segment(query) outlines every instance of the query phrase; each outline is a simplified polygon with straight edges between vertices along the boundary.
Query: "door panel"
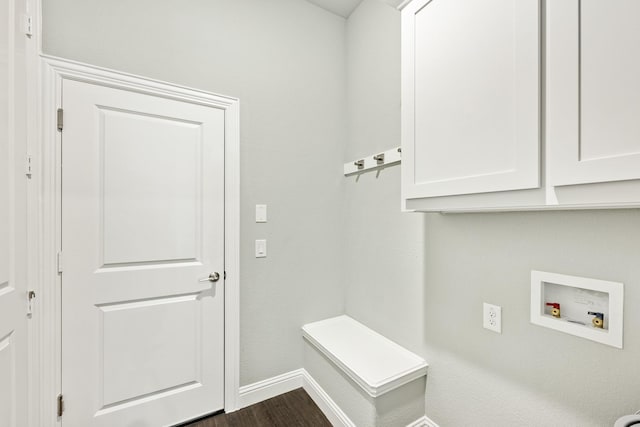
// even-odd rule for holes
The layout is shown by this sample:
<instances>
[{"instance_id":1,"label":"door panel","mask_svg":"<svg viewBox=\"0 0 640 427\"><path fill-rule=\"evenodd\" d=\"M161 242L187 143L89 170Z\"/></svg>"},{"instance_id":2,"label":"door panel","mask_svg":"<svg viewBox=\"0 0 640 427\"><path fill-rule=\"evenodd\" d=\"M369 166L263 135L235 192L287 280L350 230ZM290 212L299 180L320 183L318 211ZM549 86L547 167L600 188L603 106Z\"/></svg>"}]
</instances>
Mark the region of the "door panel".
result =
<instances>
[{"instance_id":1,"label":"door panel","mask_svg":"<svg viewBox=\"0 0 640 427\"><path fill-rule=\"evenodd\" d=\"M15 420L16 412L15 403L17 395L16 384L15 346L12 334L4 337L0 337L0 426L16 426Z\"/></svg>"},{"instance_id":2,"label":"door panel","mask_svg":"<svg viewBox=\"0 0 640 427\"><path fill-rule=\"evenodd\" d=\"M199 124L139 114L131 111L115 111L99 107L100 146L103 152L102 177L104 194L102 198L103 203L104 265L114 265L126 263L165 262L200 259L200 239L202 232L199 217L201 210L199 193L203 178L201 164L203 142Z\"/></svg>"},{"instance_id":3,"label":"door panel","mask_svg":"<svg viewBox=\"0 0 640 427\"><path fill-rule=\"evenodd\" d=\"M549 22L548 119L551 183L556 186L640 179L640 108L640 58L636 50L640 42L640 28L637 24L637 18L640 14L640 2L633 0L602 1L598 0L569 0L550 2L548 10Z\"/></svg>"},{"instance_id":4,"label":"door panel","mask_svg":"<svg viewBox=\"0 0 640 427\"><path fill-rule=\"evenodd\" d=\"M25 46L25 37L16 25L22 15L24 6L21 2L11 0L0 2L0 427L21 427L27 425L27 329L26 232L26 180L22 167L26 152L25 101L26 97L26 60L23 54Z\"/></svg>"},{"instance_id":5,"label":"door panel","mask_svg":"<svg viewBox=\"0 0 640 427\"><path fill-rule=\"evenodd\" d=\"M580 160L585 161L614 157L640 156L640 78L640 56L636 53L640 42L640 28L638 28L638 18L640 14L640 3L636 0L617 0L604 3L598 0L581 0L581 72L581 129Z\"/></svg>"},{"instance_id":6,"label":"door panel","mask_svg":"<svg viewBox=\"0 0 640 427\"><path fill-rule=\"evenodd\" d=\"M200 351L202 347L200 325L202 321L197 294L156 299L147 301L100 306L101 313L102 333L101 341L104 346L103 373L104 407L159 391L172 389L202 382ZM149 334L149 330L161 330L163 334Z\"/></svg>"},{"instance_id":7,"label":"door panel","mask_svg":"<svg viewBox=\"0 0 640 427\"><path fill-rule=\"evenodd\" d=\"M62 275L62 385L66 408L62 423L69 426L150 426L173 425L223 408L223 350L224 282L200 281L214 271L223 272L224 226L224 111L191 103L65 79L63 86L65 125L62 136L62 252L65 266Z\"/></svg>"}]
</instances>

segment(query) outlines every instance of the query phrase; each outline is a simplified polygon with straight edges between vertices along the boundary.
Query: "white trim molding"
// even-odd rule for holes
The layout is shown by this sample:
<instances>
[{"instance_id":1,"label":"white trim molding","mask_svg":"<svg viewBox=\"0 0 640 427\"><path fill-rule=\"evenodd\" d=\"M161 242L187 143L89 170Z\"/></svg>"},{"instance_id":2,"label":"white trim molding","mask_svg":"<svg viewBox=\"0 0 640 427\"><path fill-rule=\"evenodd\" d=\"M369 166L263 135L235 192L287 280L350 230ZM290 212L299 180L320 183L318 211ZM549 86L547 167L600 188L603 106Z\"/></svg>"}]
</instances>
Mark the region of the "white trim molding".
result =
<instances>
[{"instance_id":1,"label":"white trim molding","mask_svg":"<svg viewBox=\"0 0 640 427\"><path fill-rule=\"evenodd\" d=\"M240 388L239 398L240 408L246 407L294 390L302 387L331 423L334 427L357 427L342 410L310 375L305 369L301 368L245 386Z\"/></svg>"},{"instance_id":2,"label":"white trim molding","mask_svg":"<svg viewBox=\"0 0 640 427\"><path fill-rule=\"evenodd\" d=\"M36 233L36 254L30 267L35 271L33 279L39 302L38 322L32 329L39 348L40 358L35 358L32 367L40 394L34 404L41 413L30 425L50 427L59 426L61 420L55 416L55 398L61 389L61 324L61 306L60 277L57 272L56 257L61 242L60 217L60 157L61 137L56 128L55 115L61 104L61 85L63 80L73 80L117 88L121 88L187 102L214 107L225 111L225 285L224 355L225 359L224 399L225 411L232 412L238 408L239 376L239 215L240 211L239 160L239 100L177 85L41 54L40 64L42 88L36 110L40 118L38 125L40 138L32 149L40 171L33 189L31 229Z\"/></svg>"},{"instance_id":3,"label":"white trim molding","mask_svg":"<svg viewBox=\"0 0 640 427\"><path fill-rule=\"evenodd\" d=\"M315 380L306 370L302 368L254 383L241 387L238 400L240 409L263 401L294 390L302 387L327 418L334 427L358 427ZM440 427L435 423L426 416L423 416L406 426L409 427Z\"/></svg>"},{"instance_id":4,"label":"white trim molding","mask_svg":"<svg viewBox=\"0 0 640 427\"><path fill-rule=\"evenodd\" d=\"M240 387L238 401L238 409L244 408L263 401L294 390L303 387L304 369L298 369L248 385Z\"/></svg>"},{"instance_id":5,"label":"white trim molding","mask_svg":"<svg viewBox=\"0 0 640 427\"><path fill-rule=\"evenodd\" d=\"M306 370L303 370L303 388L329 420L333 426L340 427L357 427L344 412L311 376Z\"/></svg>"}]
</instances>

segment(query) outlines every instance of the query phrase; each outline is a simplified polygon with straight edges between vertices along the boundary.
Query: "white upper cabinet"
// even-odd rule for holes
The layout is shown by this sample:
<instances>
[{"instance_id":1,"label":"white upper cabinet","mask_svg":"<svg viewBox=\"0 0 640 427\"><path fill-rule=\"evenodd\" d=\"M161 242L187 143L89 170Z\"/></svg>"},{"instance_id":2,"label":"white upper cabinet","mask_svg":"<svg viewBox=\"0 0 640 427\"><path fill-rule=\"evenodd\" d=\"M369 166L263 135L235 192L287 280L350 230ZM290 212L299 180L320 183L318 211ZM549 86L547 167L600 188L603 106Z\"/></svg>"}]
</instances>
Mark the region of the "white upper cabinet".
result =
<instances>
[{"instance_id":1,"label":"white upper cabinet","mask_svg":"<svg viewBox=\"0 0 640 427\"><path fill-rule=\"evenodd\" d=\"M557 0L548 2L548 113L549 179L553 186L596 183L640 179L640 0Z\"/></svg>"},{"instance_id":2,"label":"white upper cabinet","mask_svg":"<svg viewBox=\"0 0 640 427\"><path fill-rule=\"evenodd\" d=\"M543 9L539 0L413 0L402 9L402 200L405 209L429 211L466 211L640 207L640 0L547 0Z\"/></svg>"},{"instance_id":3,"label":"white upper cabinet","mask_svg":"<svg viewBox=\"0 0 640 427\"><path fill-rule=\"evenodd\" d=\"M402 176L403 199L411 199L528 189L540 187L540 6L538 0L414 0L402 10L402 141L404 162Z\"/></svg>"}]
</instances>

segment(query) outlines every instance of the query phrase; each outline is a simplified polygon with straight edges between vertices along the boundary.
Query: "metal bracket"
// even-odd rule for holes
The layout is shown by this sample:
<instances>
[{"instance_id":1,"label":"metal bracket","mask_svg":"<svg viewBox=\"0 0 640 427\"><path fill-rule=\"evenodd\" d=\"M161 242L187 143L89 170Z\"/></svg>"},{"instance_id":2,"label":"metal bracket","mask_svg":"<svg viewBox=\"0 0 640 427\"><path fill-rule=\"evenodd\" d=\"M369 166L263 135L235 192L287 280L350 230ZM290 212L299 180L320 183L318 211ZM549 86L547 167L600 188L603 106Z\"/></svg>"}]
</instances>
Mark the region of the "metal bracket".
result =
<instances>
[{"instance_id":1,"label":"metal bracket","mask_svg":"<svg viewBox=\"0 0 640 427\"><path fill-rule=\"evenodd\" d=\"M358 174L370 170L384 168L391 165L398 164L401 162L401 147L396 147L374 155L370 155L344 164L344 175Z\"/></svg>"},{"instance_id":2,"label":"metal bracket","mask_svg":"<svg viewBox=\"0 0 640 427\"><path fill-rule=\"evenodd\" d=\"M378 166L379 165L383 165L384 163L385 155L386 154L383 153L373 156L373 159L376 160Z\"/></svg>"}]
</instances>

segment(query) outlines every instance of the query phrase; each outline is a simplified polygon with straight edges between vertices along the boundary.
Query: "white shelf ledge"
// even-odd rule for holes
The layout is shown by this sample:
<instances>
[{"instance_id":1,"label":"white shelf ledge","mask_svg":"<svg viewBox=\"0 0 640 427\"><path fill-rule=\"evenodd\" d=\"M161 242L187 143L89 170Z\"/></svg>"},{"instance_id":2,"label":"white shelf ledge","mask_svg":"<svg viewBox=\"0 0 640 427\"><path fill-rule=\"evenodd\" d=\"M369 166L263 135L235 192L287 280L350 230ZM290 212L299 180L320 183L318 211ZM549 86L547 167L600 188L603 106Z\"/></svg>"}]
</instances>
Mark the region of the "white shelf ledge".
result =
<instances>
[{"instance_id":1,"label":"white shelf ledge","mask_svg":"<svg viewBox=\"0 0 640 427\"><path fill-rule=\"evenodd\" d=\"M321 352L372 397L377 397L421 377L426 375L428 366L425 360L346 315L336 317L305 325L302 329L304 338Z\"/></svg>"},{"instance_id":2,"label":"white shelf ledge","mask_svg":"<svg viewBox=\"0 0 640 427\"><path fill-rule=\"evenodd\" d=\"M344 175L350 175L359 173L400 163L401 161L401 147L397 147L392 149L382 152L366 156L344 164Z\"/></svg>"}]
</instances>

